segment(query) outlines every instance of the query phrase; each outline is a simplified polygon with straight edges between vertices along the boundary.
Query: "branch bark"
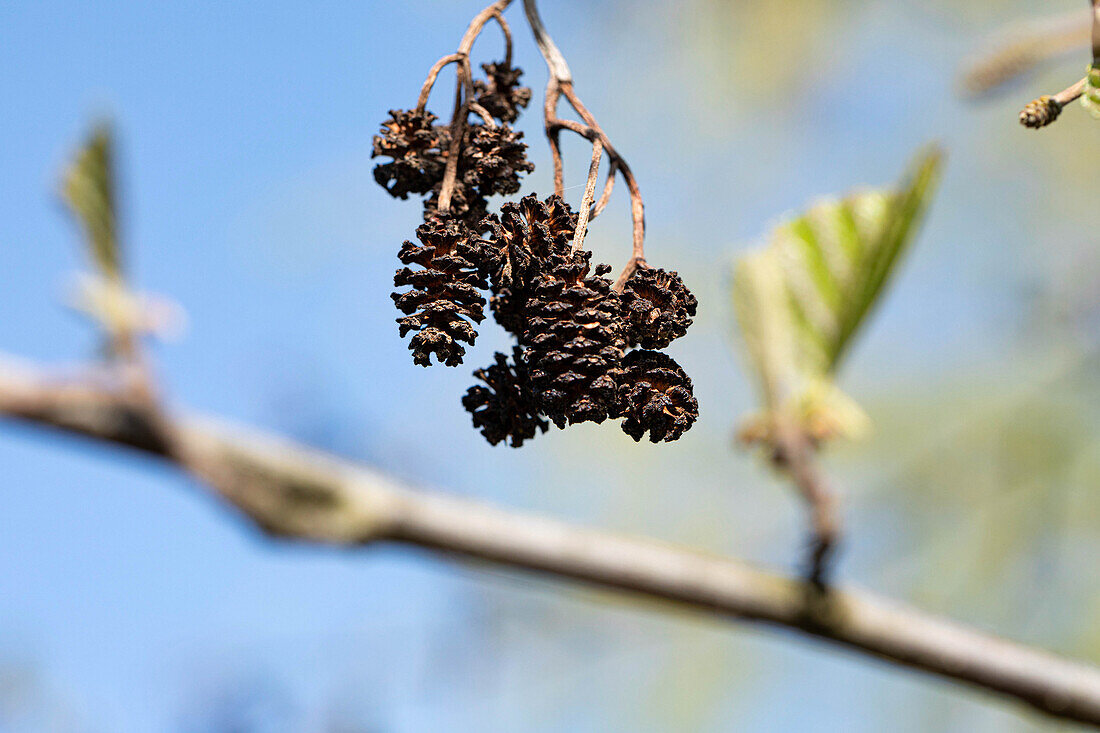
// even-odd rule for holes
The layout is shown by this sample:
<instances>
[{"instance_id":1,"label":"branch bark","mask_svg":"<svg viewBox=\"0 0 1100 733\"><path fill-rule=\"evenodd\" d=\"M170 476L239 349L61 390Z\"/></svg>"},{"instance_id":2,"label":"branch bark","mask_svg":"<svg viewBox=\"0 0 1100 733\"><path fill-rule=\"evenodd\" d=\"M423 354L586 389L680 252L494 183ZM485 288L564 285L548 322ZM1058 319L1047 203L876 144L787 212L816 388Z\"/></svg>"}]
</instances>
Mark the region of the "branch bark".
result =
<instances>
[{"instance_id":1,"label":"branch bark","mask_svg":"<svg viewBox=\"0 0 1100 733\"><path fill-rule=\"evenodd\" d=\"M56 379L39 367L0 357L0 415L115 445L126 446L166 460L195 475L221 498L273 536L340 545L357 545L386 541L434 549L443 553L546 574L661 600L707 613L784 627L893 663L964 683L1021 702L1059 718L1100 725L1100 669L1011 642L856 590L817 590L813 585L753 568L745 563L647 539L622 536L495 508L475 501L415 490L379 473L278 439L196 416L164 413L144 402L129 399L108 378Z\"/></svg>"}]
</instances>

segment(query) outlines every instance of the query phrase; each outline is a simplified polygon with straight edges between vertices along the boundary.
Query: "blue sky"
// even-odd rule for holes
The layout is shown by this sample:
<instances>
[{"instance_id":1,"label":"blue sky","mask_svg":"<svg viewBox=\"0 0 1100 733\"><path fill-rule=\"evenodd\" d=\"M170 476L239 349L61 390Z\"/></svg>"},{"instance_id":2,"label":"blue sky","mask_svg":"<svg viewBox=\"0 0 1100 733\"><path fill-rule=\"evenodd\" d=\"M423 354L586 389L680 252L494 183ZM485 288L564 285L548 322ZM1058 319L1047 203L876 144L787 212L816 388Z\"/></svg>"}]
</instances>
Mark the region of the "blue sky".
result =
<instances>
[{"instance_id":1,"label":"blue sky","mask_svg":"<svg viewBox=\"0 0 1100 733\"><path fill-rule=\"evenodd\" d=\"M276 430L452 491L636 532L649 532L790 567L797 509L748 458L727 449L733 424L753 399L726 337L731 325L724 292L728 258L780 214L815 196L895 180L913 148L935 137L950 148L943 198L907 271L857 352L849 382L867 394L990 360L1007 339L989 326L1011 321L1009 281L1017 274L1004 260L1037 233L1030 222L997 215L1041 197L1041 184L1022 175L1043 150L1007 162L989 149L1019 144L1010 102L967 111L951 94L952 70L970 42L935 11L856 1L831 45L814 50L829 68L785 76L794 86L752 98L722 56L683 50L696 13L670 3L599 5L581 20L582 2L545 3L543 14L574 68L579 91L631 163L646 194L651 262L690 275L701 302L699 325L674 351L695 378L704 417L681 445L637 446L608 425L549 435L520 451L490 448L472 431L458 403L474 368L507 340L488 331L457 370L415 368L397 334L389 296L396 249L417 224L417 203L392 201L371 181L371 138L389 108L410 106L431 61L452 49L477 5L461 2L174 3L8 0L0 15L0 349L36 360L71 364L93 354L94 332L62 306L70 276L84 267L76 233L54 196L59 169L94 119L108 115L119 129L125 247L135 283L183 304L190 324L183 340L155 347L163 380L174 402ZM788 729L810 715L826 729L845 730L861 701L842 691L875 684L885 699L921 699L939 687L765 637L658 617L620 605L606 611L528 580L464 569L394 547L345 552L271 544L168 467L18 426L0 425L0 663L32 667L74 730L199 730L213 690L274 686L291 707L262 730L316 730L337 710L389 730L437 729L444 722L496 731L536 726L524 711L545 710L544 727L628 727L642 689L586 677L578 668L604 660L614 674L677 664L675 656L712 646L753 655L773 682L807 665L830 680L780 720L743 701L719 707L697 725L720 729L735 715L757 730ZM618 263L630 235L623 192L591 234L596 254ZM546 74L515 8L516 55L538 97ZM547 190L548 166L536 111L523 119L537 169L526 190ZM448 646L478 656L469 679L455 681L437 667ZM572 671L547 692L522 659ZM698 468L701 488L686 499L672 484ZM575 649L614 627L601 656ZM477 47L487 61L500 52L491 32ZM571 172L583 171L584 147L570 145Z\"/></svg>"}]
</instances>

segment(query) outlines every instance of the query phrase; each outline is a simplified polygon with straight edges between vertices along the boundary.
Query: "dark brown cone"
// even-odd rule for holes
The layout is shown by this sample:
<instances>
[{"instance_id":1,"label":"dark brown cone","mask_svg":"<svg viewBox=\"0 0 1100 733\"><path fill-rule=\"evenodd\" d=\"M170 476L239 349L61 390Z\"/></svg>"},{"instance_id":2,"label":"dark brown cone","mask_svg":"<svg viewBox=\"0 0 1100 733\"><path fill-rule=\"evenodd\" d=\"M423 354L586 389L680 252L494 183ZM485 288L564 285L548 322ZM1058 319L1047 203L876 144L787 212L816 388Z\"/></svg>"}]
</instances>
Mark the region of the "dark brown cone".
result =
<instances>
[{"instance_id":1,"label":"dark brown cone","mask_svg":"<svg viewBox=\"0 0 1100 733\"><path fill-rule=\"evenodd\" d=\"M519 174L534 171L534 165L527 160L526 153L527 145L521 142L524 133L512 130L506 123L498 126L472 125L467 127L459 168L461 177L467 188L482 197L497 195L512 195L520 189Z\"/></svg>"},{"instance_id":2,"label":"dark brown cone","mask_svg":"<svg viewBox=\"0 0 1100 733\"><path fill-rule=\"evenodd\" d=\"M518 117L521 108L526 108L533 94L530 88L518 86L523 72L521 68L508 66L505 62L480 64L486 75L486 80L474 80L475 101L483 107L494 117L503 122L513 123Z\"/></svg>"},{"instance_id":3,"label":"dark brown cone","mask_svg":"<svg viewBox=\"0 0 1100 733\"><path fill-rule=\"evenodd\" d=\"M475 370L474 375L487 386L474 385L461 400L464 408L471 413L474 428L479 430L492 446L509 439L511 447L520 447L525 440L529 440L548 429L548 422L540 416L529 382L529 376L522 349L515 347L513 351L513 361L509 362L507 356L499 352L495 354L495 364L487 368Z\"/></svg>"},{"instance_id":4,"label":"dark brown cone","mask_svg":"<svg viewBox=\"0 0 1100 733\"><path fill-rule=\"evenodd\" d=\"M675 441L692 426L698 416L698 404L693 394L692 382L677 362L664 353L644 350L637 350L627 354L617 375L619 384L617 404L612 416L625 418L621 425L622 430L638 442L648 430L651 443Z\"/></svg>"},{"instance_id":5,"label":"dark brown cone","mask_svg":"<svg viewBox=\"0 0 1100 733\"><path fill-rule=\"evenodd\" d=\"M678 273L645 267L639 267L626 283L622 295L623 316L627 326L627 337L631 346L640 346L646 349L661 349L666 347L674 340L683 336L692 323L692 317L696 315L697 299L684 285Z\"/></svg>"},{"instance_id":6,"label":"dark brown cone","mask_svg":"<svg viewBox=\"0 0 1100 733\"><path fill-rule=\"evenodd\" d=\"M431 194L424 202L424 217L425 221L435 218L444 217L459 221L463 224L473 233L482 233L487 229L482 225L488 214L488 201L483 197L479 196L468 188L461 179L457 179L453 190L448 214L444 215L439 213L438 206L439 195L442 188L442 180L433 187Z\"/></svg>"},{"instance_id":7,"label":"dark brown cone","mask_svg":"<svg viewBox=\"0 0 1100 733\"><path fill-rule=\"evenodd\" d=\"M510 289L512 295L524 290L535 274L542 271L545 260L552 254L565 254L569 252L578 217L560 197L553 195L541 203L536 194L530 194L519 201L503 204L499 218L495 215L489 218L486 223L489 233L482 245L486 271L495 290Z\"/></svg>"},{"instance_id":8,"label":"dark brown cone","mask_svg":"<svg viewBox=\"0 0 1100 733\"><path fill-rule=\"evenodd\" d=\"M381 134L374 137L372 157L392 157L392 162L380 164L374 168L374 179L393 197L405 199L411 194L425 194L443 178L445 161L441 151L448 141L439 134L441 128L432 124L436 118L432 113L412 110L390 110L390 118L381 125Z\"/></svg>"},{"instance_id":9,"label":"dark brown cone","mask_svg":"<svg viewBox=\"0 0 1100 733\"><path fill-rule=\"evenodd\" d=\"M550 196L542 203L534 193L516 202L504 204L499 216L494 215L484 222L489 233L482 243L483 267L493 286L493 294L490 303L495 319L507 331L521 338L528 322L526 310L531 279L542 270L551 253L568 253L578 217L560 197Z\"/></svg>"},{"instance_id":10,"label":"dark brown cone","mask_svg":"<svg viewBox=\"0 0 1100 733\"><path fill-rule=\"evenodd\" d=\"M525 309L527 325L519 342L529 348L527 355L532 384L541 409L559 427L586 421L603 422L614 407L617 386L612 371L622 357L625 340L622 329L618 295L611 290L611 283L604 275L611 270L605 265L590 266L591 252L581 251L564 255L554 254L548 258L545 271L532 281Z\"/></svg>"},{"instance_id":11,"label":"dark brown cone","mask_svg":"<svg viewBox=\"0 0 1100 733\"><path fill-rule=\"evenodd\" d=\"M522 134L504 126L491 127L476 124L466 126L448 216L460 219L476 232L481 233L488 229L483 223L488 214L487 196L502 194L507 195L519 191L519 174L533 171L535 166L526 160L526 145L520 141ZM438 206L451 139L449 128L439 125L435 129L440 141L442 170L437 181L430 188L431 194L424 204L424 219L439 215Z\"/></svg>"},{"instance_id":12,"label":"dark brown cone","mask_svg":"<svg viewBox=\"0 0 1100 733\"><path fill-rule=\"evenodd\" d=\"M466 350L456 341L473 344L477 334L470 322L479 323L484 319L483 309L485 300L480 291L488 285L477 269L479 240L459 221L434 217L415 231L420 244L406 241L399 252L400 261L407 265L419 265L421 269L402 268L394 276L395 287L412 286L411 290L391 295L399 310L407 315L398 319L401 337L414 330L409 347L413 351L414 363L427 367L431 365L430 355L434 352L438 361L451 367L461 363Z\"/></svg>"},{"instance_id":13,"label":"dark brown cone","mask_svg":"<svg viewBox=\"0 0 1100 733\"><path fill-rule=\"evenodd\" d=\"M507 287L496 289L489 302L494 317L498 324L508 332L516 336L521 336L526 327L526 311L527 295L525 290L515 290Z\"/></svg>"}]
</instances>

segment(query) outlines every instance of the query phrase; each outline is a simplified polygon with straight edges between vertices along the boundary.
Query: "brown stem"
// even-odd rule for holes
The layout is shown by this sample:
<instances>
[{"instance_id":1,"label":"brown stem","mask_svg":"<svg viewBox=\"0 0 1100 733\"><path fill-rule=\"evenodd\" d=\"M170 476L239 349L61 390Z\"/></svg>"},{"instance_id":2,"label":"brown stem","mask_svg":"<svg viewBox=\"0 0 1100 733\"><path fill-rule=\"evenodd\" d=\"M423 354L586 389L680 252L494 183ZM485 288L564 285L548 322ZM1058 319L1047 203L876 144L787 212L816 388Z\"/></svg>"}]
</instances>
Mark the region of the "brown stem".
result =
<instances>
[{"instance_id":1,"label":"brown stem","mask_svg":"<svg viewBox=\"0 0 1100 733\"><path fill-rule=\"evenodd\" d=\"M592 213L590 217L590 221L598 216L605 209L609 202L613 189L616 176L615 175L617 168L614 159L610 163L604 187L599 200L595 205Z\"/></svg>"},{"instance_id":2,"label":"brown stem","mask_svg":"<svg viewBox=\"0 0 1100 733\"><path fill-rule=\"evenodd\" d=\"M442 183L437 207L440 214L448 214L457 176L457 166L465 131L466 120L468 112L468 102L463 100L463 68L460 64L459 77L456 81L455 102L455 108L450 127L451 140L448 152L448 158Z\"/></svg>"},{"instance_id":3,"label":"brown stem","mask_svg":"<svg viewBox=\"0 0 1100 733\"><path fill-rule=\"evenodd\" d=\"M560 129L554 125L557 107L560 96L560 89L557 79L551 74L546 91L544 107L544 122L546 135L550 146L553 164L555 196L564 197L564 176L563 161L560 144Z\"/></svg>"},{"instance_id":4,"label":"brown stem","mask_svg":"<svg viewBox=\"0 0 1100 733\"><path fill-rule=\"evenodd\" d=\"M546 124L548 135L553 142L552 147L557 147L557 132L563 129L571 131L589 140L601 140L611 165L610 176L617 172L621 173L630 190L634 227L633 248L631 258L615 283L614 288L617 292L622 292L626 282L637 268L646 264L644 248L644 208L636 182L627 164L610 144L606 135L598 126L591 124L596 121L585 109L582 114L578 108L578 113L592 121L585 125L569 119L548 118ZM568 98L571 93L566 86L562 86L562 93ZM608 183L605 187L605 193L609 197L612 183ZM600 211L608 203L602 197ZM556 172L560 157L559 153L559 158L555 160Z\"/></svg>"},{"instance_id":5,"label":"brown stem","mask_svg":"<svg viewBox=\"0 0 1100 733\"><path fill-rule=\"evenodd\" d=\"M817 588L823 590L827 587L831 563L840 535L840 525L836 496L827 481L817 461L816 448L795 420L784 417L777 419L774 453L775 463L788 474L809 507L811 535L806 578Z\"/></svg>"},{"instance_id":6,"label":"brown stem","mask_svg":"<svg viewBox=\"0 0 1100 733\"><path fill-rule=\"evenodd\" d=\"M578 221L573 240L572 251L579 251L583 245L587 230L595 189L599 174L599 167L603 146L601 139L597 136L592 145L592 158L581 205L578 211Z\"/></svg>"},{"instance_id":7,"label":"brown stem","mask_svg":"<svg viewBox=\"0 0 1100 733\"><path fill-rule=\"evenodd\" d=\"M501 29L505 43L505 54L504 63L506 67L511 68L513 57L513 39L510 27L502 13L498 11L493 16Z\"/></svg>"},{"instance_id":8,"label":"brown stem","mask_svg":"<svg viewBox=\"0 0 1100 733\"><path fill-rule=\"evenodd\" d=\"M572 77L571 72L563 56L544 27L540 18L535 0L524 0L524 7L526 16L534 34L536 43L548 66L550 77L563 84L572 83Z\"/></svg>"},{"instance_id":9,"label":"brown stem","mask_svg":"<svg viewBox=\"0 0 1100 733\"><path fill-rule=\"evenodd\" d=\"M592 114L583 104L574 91L571 83L562 84L562 93L585 123L599 133L609 156L617 162L617 169L627 185L631 201L633 242L631 260L626 267L632 271L638 264L645 262L644 239L645 233L644 204L637 182L627 162L615 151L608 138Z\"/></svg>"},{"instance_id":10,"label":"brown stem","mask_svg":"<svg viewBox=\"0 0 1100 733\"><path fill-rule=\"evenodd\" d=\"M512 0L498 0L478 13L471 21L459 44L457 52L437 62L439 69L453 61L457 63L455 105L450 127L451 138L447 162L438 200L438 210L442 215L449 212L457 177L458 160L469 112L477 112L487 123L495 125L487 111L474 102L473 77L469 60L469 53L474 43L486 24L495 18L501 26L506 38L506 55L511 56L511 34L502 16L502 11L508 7ZM424 103L435 79L429 74L430 85L426 82L420 97ZM436 76L440 72L433 66Z\"/></svg>"},{"instance_id":11,"label":"brown stem","mask_svg":"<svg viewBox=\"0 0 1100 733\"><path fill-rule=\"evenodd\" d=\"M632 224L632 254L624 272L614 286L620 291L625 284L625 278L645 261L644 242L645 227L644 214L644 205L638 185L628 164L615 149L595 118L574 92L571 72L564 58L542 23L535 0L524 0L525 12L539 48L546 62L550 76L544 113L546 129L554 159L555 175L555 190L559 195L564 190L560 146L557 137L557 130L564 128L573 130L587 137L592 133L598 136L612 166L609 175L621 175L626 182L631 200ZM582 132L567 121L558 118L556 112L560 96L564 96L588 128L588 132ZM610 184L604 188L610 196Z\"/></svg>"},{"instance_id":12,"label":"brown stem","mask_svg":"<svg viewBox=\"0 0 1100 733\"><path fill-rule=\"evenodd\" d=\"M620 273L613 286L613 290L620 293L623 291L627 282L637 269L648 266L644 256L633 255Z\"/></svg>"},{"instance_id":13,"label":"brown stem","mask_svg":"<svg viewBox=\"0 0 1100 733\"><path fill-rule=\"evenodd\" d=\"M1063 106L1072 102L1080 97L1084 93L1087 83L1087 77L1080 80L1072 85L1052 96L1052 99Z\"/></svg>"},{"instance_id":14,"label":"brown stem","mask_svg":"<svg viewBox=\"0 0 1100 733\"><path fill-rule=\"evenodd\" d=\"M484 122L486 127L494 128L497 127L496 121L486 109L478 103L471 101L468 105L468 109L479 116Z\"/></svg>"},{"instance_id":15,"label":"brown stem","mask_svg":"<svg viewBox=\"0 0 1100 733\"><path fill-rule=\"evenodd\" d=\"M461 62L463 55L458 53L454 53L443 57L436 62L431 68L425 81L422 86L418 99L416 109L417 113L422 113L426 106L428 99L441 70L450 63Z\"/></svg>"},{"instance_id":16,"label":"brown stem","mask_svg":"<svg viewBox=\"0 0 1100 733\"><path fill-rule=\"evenodd\" d=\"M473 45L486 23L495 18L501 22L503 28L502 12L511 4L512 0L498 0L478 13L471 21L459 44L457 52L468 56ZM506 33L506 37L509 41L510 49L510 34Z\"/></svg>"}]
</instances>

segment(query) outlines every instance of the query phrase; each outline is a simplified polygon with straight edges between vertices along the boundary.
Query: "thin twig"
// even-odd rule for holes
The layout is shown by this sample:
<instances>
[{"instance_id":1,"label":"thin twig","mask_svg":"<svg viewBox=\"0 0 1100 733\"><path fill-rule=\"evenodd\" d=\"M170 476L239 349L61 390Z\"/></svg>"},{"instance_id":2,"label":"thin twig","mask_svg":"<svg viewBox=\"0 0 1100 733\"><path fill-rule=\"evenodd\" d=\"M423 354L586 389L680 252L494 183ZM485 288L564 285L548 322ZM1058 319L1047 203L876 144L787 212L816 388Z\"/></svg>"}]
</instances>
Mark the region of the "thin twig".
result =
<instances>
[{"instance_id":1,"label":"thin twig","mask_svg":"<svg viewBox=\"0 0 1100 733\"><path fill-rule=\"evenodd\" d=\"M626 284L638 268L646 267L647 263L644 256L633 254L625 267L620 273L613 286L613 290L621 293L624 289Z\"/></svg>"},{"instance_id":2,"label":"thin twig","mask_svg":"<svg viewBox=\"0 0 1100 733\"><path fill-rule=\"evenodd\" d=\"M436 62L431 68L425 81L422 86L418 99L416 108L416 112L421 113L424 111L428 99L441 70L450 63L460 62L464 58L462 54L454 53L443 57Z\"/></svg>"},{"instance_id":3,"label":"thin twig","mask_svg":"<svg viewBox=\"0 0 1100 733\"><path fill-rule=\"evenodd\" d=\"M524 0L525 12L539 48L546 62L550 78L547 89L544 120L553 158L556 194L564 190L563 169L558 132L562 128L572 130L587 137L594 133L601 141L611 165L609 175L621 175L626 182L631 200L632 224L632 256L613 288L621 292L629 275L639 266L645 264L644 239L645 229L644 206L639 187L628 164L616 150L596 119L580 100L573 88L572 74L561 53L545 28L539 16L535 0ZM557 117L557 107L563 95L588 128L584 132L574 123ZM611 183L604 188L610 196ZM603 206L597 207L601 212L606 203L602 198Z\"/></svg>"},{"instance_id":4,"label":"thin twig","mask_svg":"<svg viewBox=\"0 0 1100 733\"><path fill-rule=\"evenodd\" d=\"M487 111L474 101L473 76L469 60L470 50L487 23L493 19L497 20L505 36L507 58L511 58L511 32L502 16L502 11L509 6L512 0L498 0L478 13L471 21L459 44L456 52L436 62L422 88L417 109L422 110L440 69L454 61L457 67L456 78L455 107L450 126L451 138L446 165L438 199L438 211L443 214L448 213L456 184L458 161L469 113L476 112L488 124L495 125Z\"/></svg>"},{"instance_id":5,"label":"thin twig","mask_svg":"<svg viewBox=\"0 0 1100 733\"><path fill-rule=\"evenodd\" d=\"M595 189L599 174L599 167L603 146L601 138L597 137L593 140L591 162L583 198L578 214L578 221L574 235L572 251L576 252L581 249L586 235Z\"/></svg>"},{"instance_id":6,"label":"thin twig","mask_svg":"<svg viewBox=\"0 0 1100 733\"><path fill-rule=\"evenodd\" d=\"M488 21L495 18L502 21L502 12L511 4L512 0L498 0L478 13L471 21L459 44L457 52L468 56L475 41Z\"/></svg>"},{"instance_id":7,"label":"thin twig","mask_svg":"<svg viewBox=\"0 0 1100 733\"><path fill-rule=\"evenodd\" d=\"M468 103L463 100L463 67L460 63L458 78L456 79L455 108L450 127L451 138L448 152L448 156L438 201L438 211L445 216L449 211L452 197L457 178L457 169L460 152L465 133L465 128L468 112Z\"/></svg>"},{"instance_id":8,"label":"thin twig","mask_svg":"<svg viewBox=\"0 0 1100 733\"><path fill-rule=\"evenodd\" d=\"M555 126L556 110L560 96L560 90L557 80L551 75L549 79L545 95L544 110L544 121L545 131L551 151L553 166L554 186L555 196L564 197L564 176L563 161L560 144L560 128Z\"/></svg>"},{"instance_id":9,"label":"thin twig","mask_svg":"<svg viewBox=\"0 0 1100 733\"><path fill-rule=\"evenodd\" d=\"M272 536L343 546L385 541L439 550L445 557L466 557L516 570L527 570L672 603L718 617L731 617L784 627L902 666L960 682L1026 704L1057 718L1100 725L1100 669L1028 647L859 591L831 588L828 593L812 592L804 582L759 570L745 563L654 540L627 537L500 509L469 500L414 490L370 468L359 466L274 438L205 418L176 414L159 424L102 383L49 380L39 367L22 365L0 356L0 415L117 445L128 446L165 459L199 478L218 498L231 505Z\"/></svg>"},{"instance_id":10,"label":"thin twig","mask_svg":"<svg viewBox=\"0 0 1100 733\"><path fill-rule=\"evenodd\" d=\"M547 31L540 18L535 0L524 0L525 13L535 38L537 45L547 64L550 76L560 84L567 84L572 82L572 74L566 61Z\"/></svg>"},{"instance_id":11,"label":"thin twig","mask_svg":"<svg viewBox=\"0 0 1100 733\"><path fill-rule=\"evenodd\" d=\"M835 493L829 485L818 462L816 448L796 421L782 417L777 420L774 453L775 463L787 473L807 504L810 516L810 541L806 571L808 581L818 590L825 590L828 586L832 560L840 537L840 521Z\"/></svg>"},{"instance_id":12,"label":"thin twig","mask_svg":"<svg viewBox=\"0 0 1100 733\"><path fill-rule=\"evenodd\" d=\"M1056 101L1063 106L1072 102L1079 98L1085 91L1087 83L1087 78L1083 78L1072 85L1052 96L1052 99Z\"/></svg>"},{"instance_id":13,"label":"thin twig","mask_svg":"<svg viewBox=\"0 0 1100 733\"><path fill-rule=\"evenodd\" d=\"M475 102L471 101L468 105L469 110L479 116L487 127L492 128L498 127L495 120L487 110L481 105Z\"/></svg>"},{"instance_id":14,"label":"thin twig","mask_svg":"<svg viewBox=\"0 0 1100 733\"><path fill-rule=\"evenodd\" d=\"M596 218L605 209L609 202L613 189L616 176L615 176L617 168L615 161L610 161L604 187L599 200L595 205L592 213L590 217L590 221Z\"/></svg>"},{"instance_id":15,"label":"thin twig","mask_svg":"<svg viewBox=\"0 0 1100 733\"><path fill-rule=\"evenodd\" d=\"M631 273L639 266L645 263L644 239L645 231L644 205L637 182L628 164L616 151L592 114L583 104L574 91L571 83L562 84L562 94L586 124L598 132L602 139L609 158L616 160L618 173L621 174L628 188L631 201L632 221L632 256L614 288L621 292Z\"/></svg>"},{"instance_id":16,"label":"thin twig","mask_svg":"<svg viewBox=\"0 0 1100 733\"><path fill-rule=\"evenodd\" d=\"M493 16L501 29L505 43L505 52L504 65L510 69L512 65L513 55L513 39L510 27L503 15L499 10Z\"/></svg>"}]
</instances>

